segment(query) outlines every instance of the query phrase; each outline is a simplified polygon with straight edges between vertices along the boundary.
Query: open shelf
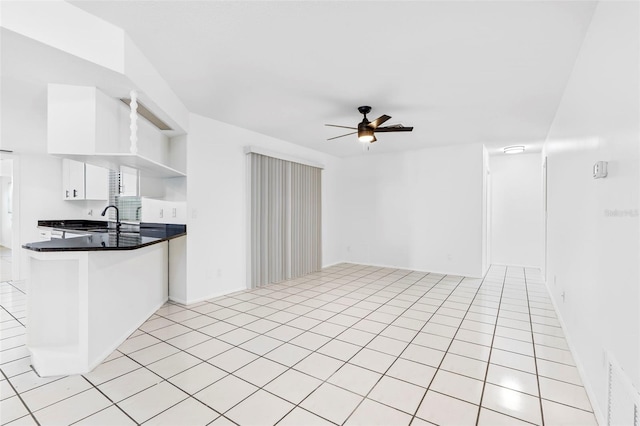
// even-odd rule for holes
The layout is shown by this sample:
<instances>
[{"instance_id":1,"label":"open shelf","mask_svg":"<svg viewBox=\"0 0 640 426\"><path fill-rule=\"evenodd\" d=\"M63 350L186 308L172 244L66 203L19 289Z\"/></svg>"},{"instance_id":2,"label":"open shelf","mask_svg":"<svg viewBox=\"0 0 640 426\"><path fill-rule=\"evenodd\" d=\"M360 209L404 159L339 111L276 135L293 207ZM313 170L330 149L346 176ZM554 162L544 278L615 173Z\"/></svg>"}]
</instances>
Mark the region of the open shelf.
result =
<instances>
[{"instance_id":1,"label":"open shelf","mask_svg":"<svg viewBox=\"0 0 640 426\"><path fill-rule=\"evenodd\" d=\"M96 153L90 154L52 154L57 156L74 160L114 170L119 170L120 166L125 166L139 170L142 176L158 178L185 177L185 173L140 155L135 154L117 153L106 154Z\"/></svg>"}]
</instances>

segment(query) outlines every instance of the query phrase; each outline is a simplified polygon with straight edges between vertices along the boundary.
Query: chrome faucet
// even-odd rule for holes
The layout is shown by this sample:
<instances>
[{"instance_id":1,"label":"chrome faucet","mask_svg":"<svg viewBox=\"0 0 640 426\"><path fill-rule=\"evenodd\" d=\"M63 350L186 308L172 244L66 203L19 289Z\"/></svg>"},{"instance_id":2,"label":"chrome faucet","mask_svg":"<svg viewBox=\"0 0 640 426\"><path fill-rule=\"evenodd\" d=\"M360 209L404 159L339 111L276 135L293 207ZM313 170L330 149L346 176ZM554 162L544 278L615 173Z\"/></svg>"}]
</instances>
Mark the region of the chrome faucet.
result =
<instances>
[{"instance_id":1,"label":"chrome faucet","mask_svg":"<svg viewBox=\"0 0 640 426\"><path fill-rule=\"evenodd\" d=\"M101 216L105 216L106 213L109 208L114 208L116 212L116 232L119 233L121 225L119 217L119 209L114 205L109 205L102 211Z\"/></svg>"}]
</instances>

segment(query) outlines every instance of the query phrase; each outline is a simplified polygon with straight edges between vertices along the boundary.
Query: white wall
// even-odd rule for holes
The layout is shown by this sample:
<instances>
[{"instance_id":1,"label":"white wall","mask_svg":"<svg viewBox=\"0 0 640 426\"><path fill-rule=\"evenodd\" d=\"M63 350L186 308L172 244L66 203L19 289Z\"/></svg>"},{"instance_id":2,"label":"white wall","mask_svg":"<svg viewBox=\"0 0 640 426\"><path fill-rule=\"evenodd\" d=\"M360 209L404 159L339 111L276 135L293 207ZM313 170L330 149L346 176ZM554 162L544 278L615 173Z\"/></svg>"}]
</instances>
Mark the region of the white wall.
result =
<instances>
[{"instance_id":1,"label":"white wall","mask_svg":"<svg viewBox=\"0 0 640 426\"><path fill-rule=\"evenodd\" d=\"M490 164L492 192L491 243L492 250L491 263L505 265L514 265L541 268L543 263L544 244L543 240L544 232L543 220L542 179L542 162L540 153L526 153L528 154L494 155L490 157Z\"/></svg>"},{"instance_id":2,"label":"white wall","mask_svg":"<svg viewBox=\"0 0 640 426\"><path fill-rule=\"evenodd\" d=\"M335 170L337 158L273 138L191 113L187 158L187 198L188 212L187 231L187 301L191 303L218 295L247 288L247 200L247 161L244 146L255 146L322 164L326 167L322 175L323 217L323 265L329 265L341 260L336 253L337 218L335 214L336 202L333 195L337 184Z\"/></svg>"},{"instance_id":3,"label":"white wall","mask_svg":"<svg viewBox=\"0 0 640 426\"><path fill-rule=\"evenodd\" d=\"M12 192L13 160L5 159L1 159L0 162L0 245L10 248L12 247L12 222L11 203Z\"/></svg>"},{"instance_id":4,"label":"white wall","mask_svg":"<svg viewBox=\"0 0 640 426\"><path fill-rule=\"evenodd\" d=\"M639 226L638 207L639 185L639 97L640 89L638 68L640 51L639 6L637 2L599 2L548 136L545 147L548 163L548 256L547 283L565 326L565 330L601 423L605 422L607 373L604 361L604 350L613 354L637 389L640 389L640 327ZM609 178L594 180L591 175L592 165L599 160L609 160Z\"/></svg>"},{"instance_id":5,"label":"white wall","mask_svg":"<svg viewBox=\"0 0 640 426\"><path fill-rule=\"evenodd\" d=\"M483 145L473 144L378 155L367 155L343 159L340 166L339 204L340 208L340 258L353 262L479 277L483 274L482 254L483 250L482 232L483 202Z\"/></svg>"}]
</instances>

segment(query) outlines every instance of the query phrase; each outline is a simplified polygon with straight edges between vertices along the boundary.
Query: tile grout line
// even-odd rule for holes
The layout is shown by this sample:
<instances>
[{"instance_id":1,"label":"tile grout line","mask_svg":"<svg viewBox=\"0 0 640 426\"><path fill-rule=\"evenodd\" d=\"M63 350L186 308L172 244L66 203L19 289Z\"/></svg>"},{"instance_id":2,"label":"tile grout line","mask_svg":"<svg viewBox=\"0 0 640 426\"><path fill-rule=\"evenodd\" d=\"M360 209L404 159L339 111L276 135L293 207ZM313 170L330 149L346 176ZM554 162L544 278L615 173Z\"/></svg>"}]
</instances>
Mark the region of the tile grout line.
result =
<instances>
[{"instance_id":1,"label":"tile grout line","mask_svg":"<svg viewBox=\"0 0 640 426\"><path fill-rule=\"evenodd\" d=\"M20 394L9 380L9 379L3 370L0 367L0 372L10 386L25 408L27 409L28 413L38 426L40 426L39 422L31 410L25 402ZM24 417L26 416L22 416L17 419L11 420L13 421Z\"/></svg>"},{"instance_id":2,"label":"tile grout line","mask_svg":"<svg viewBox=\"0 0 640 426\"><path fill-rule=\"evenodd\" d=\"M504 290L506 281L508 267L505 267L502 283L500 300L497 311L496 316L496 322L494 328L491 344L489 351L489 356L487 362L487 366L485 372L482 388L480 400L478 406L478 413L476 419L476 426L478 426L479 423L482 406L488 375L489 369L491 365L491 357L496 334L495 335L496 331L500 314L500 308L502 304L502 299L504 294Z\"/></svg>"},{"instance_id":3,"label":"tile grout line","mask_svg":"<svg viewBox=\"0 0 640 426\"><path fill-rule=\"evenodd\" d=\"M103 411L113 406L114 406L124 414L130 419L137 425L141 424L134 419L115 402L107 395L101 390L93 383L83 375L80 376L91 385L93 389L97 390L101 394L108 400L113 404L96 412L90 414L70 424L75 424L85 419Z\"/></svg>"},{"instance_id":4,"label":"tile grout line","mask_svg":"<svg viewBox=\"0 0 640 426\"><path fill-rule=\"evenodd\" d=\"M389 366L381 375L381 376L371 388L364 397L362 401L359 402L342 424L349 420L349 419L367 398L370 393L381 380L400 357L402 354L412 343L415 338L428 323L431 318L435 315L438 310L455 291L457 289L464 279L464 276L453 289L452 289L447 297L441 301L441 303L435 311L429 315L429 319L427 319L421 328L417 330L414 336L409 342L405 342L406 344L404 349L396 356L394 361ZM435 283L418 299L403 311L403 313L407 311L414 305L431 290L437 286L437 284L447 277L445 274L442 278ZM375 401L386 406L397 410L410 416L412 415L405 412L395 407L391 407L388 405L379 401ZM408 382L404 380L393 377L395 379L417 386L413 383ZM392 324L388 324L376 337L380 335L380 333L388 328ZM428 385L426 388L419 386L420 387L425 389L425 394L428 389ZM435 350L435 348L429 348ZM375 350L374 348L369 350ZM411 421L409 422L413 421L413 416Z\"/></svg>"},{"instance_id":5,"label":"tile grout line","mask_svg":"<svg viewBox=\"0 0 640 426\"><path fill-rule=\"evenodd\" d=\"M255 386L259 388L258 389L251 393L231 407L223 412L225 413L219 414L222 416L226 419L231 420L226 416L224 414L232 409L236 406L243 402L251 396L256 393L260 390L264 390L264 391L281 399L284 399L279 396L272 393L265 389L263 389L267 384L276 379L287 371L293 368L293 366L290 367L286 365L282 364L280 364L288 368L287 369L277 376L275 377L264 385L259 387L252 383L246 380L241 377L234 375L233 373L256 361L256 360L260 358L265 358L263 357L264 356L253 353L253 354L258 355L258 358L230 372L221 369L221 370L226 372L227 376L222 377L204 388L198 391L199 392L216 383L226 377L230 375L243 381L251 385L251 386ZM185 391L176 385L172 383L171 384L186 393L191 397L192 397L213 410L218 413L220 413L219 412L209 405L195 396L196 395L190 394L191 393ZM223 352L208 359L202 361L210 365L214 365L208 362L208 360L228 351L232 349L237 348L243 350L247 350L237 345L231 344L227 342L221 341L223 342L231 345L232 347ZM300 362L312 354L316 352L317 351L311 351L306 357L297 362ZM296 408L299 404L296 404L292 410L291 410L284 415L286 416L291 411ZM252 340L257 337L265 334L259 334L257 335L247 341ZM288 342L282 342L282 344L271 350L274 350ZM376 271L363 275L365 276L373 274ZM264 359L274 362L278 363L276 362L278 361L274 361L267 358ZM288 307L281 309L284 310L291 307L291 306ZM322 305L323 306L327 304L332 302L328 302ZM142 364L132 359L134 361L141 365L143 365ZM308 331L310 330L303 330L303 333ZM393 272L386 275L385 276L391 275ZM303 313L302 315L298 315L298 317L305 315ZM225 321L223 320L215 319L218 321ZM196 356L196 358L200 359L202 360L203 359ZM164 343L166 343L172 346L174 346L167 342ZM303 374L308 374L303 372L299 372ZM144 364L143 367L148 369ZM148 332L142 331L145 333L149 334ZM364 285L360 287L357 288L360 288L364 287ZM357 279L354 279L350 281L354 281ZM280 325L284 325L287 323L284 323ZM236 328L242 328L242 326L238 327ZM239 344L242 344L247 342L243 342ZM124 355L128 357L128 356L129 355L125 354ZM292 304L292 306L296 305L296 304ZM255 321L257 321L261 318L259 318ZM293 322L293 319L289 320ZM211 338L215 339L215 336ZM220 369L219 367L213 366L215 367ZM314 375L309 377L314 377L315 379ZM167 380L168 382L167 378L162 380ZM324 344L329 343L328 341ZM393 282L389 284L390 286ZM229 332L233 331L235 330L231 330ZM308 349L303 347L303 349ZM301 407L299 407L303 409L305 408ZM325 294L323 293L318 293L321 294ZM296 303L299 304L302 302L298 302L300 303ZM319 308L315 308L313 309L317 309ZM207 314L203 314L201 315L205 315ZM227 333L223 333L221 334L225 334ZM164 342L164 340L160 340ZM332 340L334 339L330 339L330 341ZM195 355L189 354L193 356ZM194 367L191 367L188 369L192 368ZM186 371L189 369L182 371ZM177 374L181 374L182 372ZM321 386L321 384L317 386ZM384 287L388 287L388 284L387 286ZM157 376L157 373L153 373L156 374ZM357 291L357 289L356 290L353 291ZM394 281L395 282L398 280ZM241 303L243 302L238 302ZM229 305L232 306L234 305ZM338 314L337 312L336 315ZM294 370L297 371L299 370Z\"/></svg>"},{"instance_id":6,"label":"tile grout line","mask_svg":"<svg viewBox=\"0 0 640 426\"><path fill-rule=\"evenodd\" d=\"M440 370L445 359L449 352L457 334L460 330L461 326L469 312L470 309L481 290L489 273L489 271L480 279L480 283L474 294L464 315L460 318L460 322L456 331L453 335L445 353L436 369L436 371L426 389L417 407L416 408L412 417L411 424L413 423L416 418L421 419L417 414L427 394L430 390L437 393L469 403L469 402L460 398L430 389L436 376ZM497 320L497 314L496 316L496 322Z\"/></svg>"},{"instance_id":7,"label":"tile grout line","mask_svg":"<svg viewBox=\"0 0 640 426\"><path fill-rule=\"evenodd\" d=\"M384 268L370 269L366 267L353 268L356 265L344 264L348 266L325 273L320 272L307 279L301 279L292 280L288 283L276 284L277 288L265 293L262 287L255 292L242 292L228 297L233 303L225 302L226 296L217 300L201 302L192 307L176 304L170 301L162 307L169 308L161 314L156 313L151 315L159 319L163 318L171 323L150 331L137 329L140 336L145 334L157 340L153 344L126 354L117 350L116 352L159 377L163 381L169 382L175 388L185 391L169 380L173 377L205 363L214 367L220 368L208 361L232 349L237 349L251 353L256 358L230 372L223 370L225 377L232 376L254 386L254 384L240 377L235 375L236 372L262 358L286 368L283 372L275 376L256 390L230 408L226 412L242 403L261 389L270 394L287 401L280 395L267 391L264 387L291 369L315 379L319 379L303 371L297 370L293 367L315 353L341 362L340 368L331 374L303 398L299 403L294 405L279 421L297 408L318 416L319 414L308 410L299 405L320 386L328 382L334 374L365 348L376 352L394 357L391 364L381 376L385 377L388 371L400 357L406 348L411 345L428 324L435 324L450 328L452 323L445 318L452 318L459 320L457 328L442 358L436 371L450 371L442 368L443 361L449 352L452 343L457 340L475 345L487 346L475 339L473 334L483 334L492 335L482 330L482 326L474 327L473 323L486 324L482 317L477 317L466 319L469 313L481 315L487 315L473 308L482 306L493 309L494 283L485 281L486 275L475 291L475 295L469 301L469 291L473 288L464 286L464 276L452 290L448 282L444 288L449 292L443 300L441 290L437 286L439 282L448 277L444 275L436 282L421 282L430 274L407 270ZM502 297L505 291L505 283L503 279L500 301L493 326L492 343L490 347L490 355L493 348L493 341L497 335L499 314L503 311L515 313L505 318L509 320L508 325L500 326L508 329L522 331L518 326L519 322L527 322L517 318L522 306L517 303L519 299L512 297ZM553 333L554 328L553 324L546 324L544 318L555 318L544 314L545 310L552 314L554 310L546 310L547 305L542 297L538 296L538 292L533 292L530 297L527 286L526 295L526 306L531 333L533 338L533 316L539 317L540 330ZM362 344L358 344L359 349L345 361L344 353L332 351L328 353L318 352L323 348L333 342L351 344L350 340L342 340L338 337L350 329L373 336ZM150 369L150 365L181 353L190 356L199 361L196 365L164 377ZM310 353L290 366L266 357L270 353L287 344L301 348ZM164 356L144 365L134 359L130 355L154 346L160 343L164 343L177 349L176 353ZM201 358L186 351L191 348L215 340L230 346L227 350L208 358ZM375 339L382 336L385 331L390 329L392 324L397 332L390 333L384 337L404 344L404 350L399 354L387 352L388 346L366 347ZM206 340L189 346L182 344L178 347L167 341L190 333L195 332L202 335ZM315 349L311 349L291 341L307 333L327 340L319 346L312 345ZM287 336L271 337L267 333L284 326L295 328L300 333L286 341ZM213 336L200 331L203 328L218 323L228 324L234 328ZM251 332L252 336L248 339L242 341L233 336L236 343L231 343L218 338L237 330ZM219 412L198 399L192 393L184 392L187 397L166 408L145 421L152 419L171 409L189 398L193 398L211 409L214 413L219 414ZM168 331L165 338L156 337L153 333L162 334L161 330L176 325L182 325L186 331L171 336ZM279 344L272 348L270 342L265 342L250 349L241 346L258 338L268 338ZM372 391L376 384L363 396L341 386L330 384L363 398L345 421L349 419ZM188 320L209 317L214 322L201 326L197 321L193 322L194 326L189 326L182 323ZM551 336L549 346L543 345L556 350L563 351L559 343L555 347L553 338L563 339L555 334L549 334L542 332L541 336ZM280 312L286 312L292 317L283 321L282 317L276 321L266 318ZM413 329L411 321L424 321L419 316L424 314L428 315L428 319L422 325L419 330ZM213 304L217 309L204 313L192 309ZM526 342L517 338L519 334L508 332L502 338L514 341ZM314 323L310 327L308 324L290 325L290 323L300 319ZM531 341L534 348L534 362L536 362L536 375L538 379L538 392L540 384L537 369L537 357L535 353L535 341ZM384 315L377 316L373 319L368 317L377 312L389 315L390 320L384 320ZM374 328L364 327L364 319L378 324ZM413 337L408 342L402 330L410 331L414 333ZM444 338L450 338L442 334L438 334L439 328L427 333ZM404 412L391 405L377 401L377 402L398 412ZM472 334L465 333L464 339L456 339L461 330L465 330ZM415 343L415 345L440 351L440 349L422 344ZM440 323L430 321L436 315L443 318ZM126 375L132 372L127 372L111 378L104 383ZM433 297L425 302L424 297L434 290ZM549 363L572 366L571 365L549 359ZM188 314L179 315L180 312L190 312L195 316L184 319ZM267 306L281 301L285 302L276 308ZM524 356L528 356L514 350L508 350L503 351ZM181 311L171 312L171 306L178 306ZM222 417L235 423L223 414L215 418L213 422ZM455 371L449 372L466 377L475 378ZM399 318L404 318L408 321L393 324ZM262 307L268 307L272 312L263 313ZM419 309L413 310L416 304L420 304L425 310ZM360 366L360 368L380 374L378 371ZM123 409L100 391L110 401L122 411ZM196 392L199 392L217 382L216 380ZM394 377L396 380L415 385L414 383ZM127 397L123 401L150 388L150 387ZM251 324L264 321L264 323L251 328ZM455 311L466 312L460 318ZM370 280L359 282L363 278L372 276ZM408 278L415 279L411 284L406 283ZM468 305L466 310L458 308L464 304ZM221 314L220 318L213 317L217 311ZM362 323L363 328L354 328L358 323ZM360 309L352 312L344 313L352 308ZM412 290L415 285L419 285L419 291ZM88 382L97 389L99 388L85 377ZM541 311L539 315L534 315L533 310ZM486 385L487 368L482 394ZM393 277L394 281L386 281L387 277ZM21 326L22 324L15 316L11 315ZM329 329L317 327L327 324ZM379 329L378 333L371 333L372 329ZM109 408L109 407L89 415L88 417ZM466 355L458 355L465 358L474 359ZM382 271L386 271L386 275L378 275ZM256 318L251 321L245 322L250 317ZM403 316L410 311L412 316ZM272 300L265 305L265 299ZM447 308L447 311L438 311L442 308ZM340 291L344 287L348 287L348 290ZM8 378L5 374L8 383L12 385ZM316 291L319 287L324 291ZM174 314L177 319L170 318ZM52 383L50 382L32 389ZM446 395L452 398L459 399L450 395ZM436 311L430 311L434 306ZM425 394L431 384L425 389ZM412 422L416 417L414 412ZM21 358L10 362L20 361ZM4 310L11 314L4 306ZM257 313L250 313L253 309ZM345 320L338 321L338 317ZM564 404L569 407L580 408ZM481 302L475 305L476 300ZM275 327L269 328L273 323ZM439 303L437 306L431 303ZM216 303L219 300L222 304ZM108 361L115 361L117 358ZM565 383L574 383L561 381Z\"/></svg>"},{"instance_id":8,"label":"tile grout line","mask_svg":"<svg viewBox=\"0 0 640 426\"><path fill-rule=\"evenodd\" d=\"M536 375L536 381L538 389L539 397L539 403L542 426L545 426L544 411L542 402L543 400L540 383L540 378L536 353L535 334L533 331L533 327L532 325L531 332L534 363ZM526 268L523 268L524 282L527 305L529 312L529 317L531 317L528 287L526 272Z\"/></svg>"}]
</instances>

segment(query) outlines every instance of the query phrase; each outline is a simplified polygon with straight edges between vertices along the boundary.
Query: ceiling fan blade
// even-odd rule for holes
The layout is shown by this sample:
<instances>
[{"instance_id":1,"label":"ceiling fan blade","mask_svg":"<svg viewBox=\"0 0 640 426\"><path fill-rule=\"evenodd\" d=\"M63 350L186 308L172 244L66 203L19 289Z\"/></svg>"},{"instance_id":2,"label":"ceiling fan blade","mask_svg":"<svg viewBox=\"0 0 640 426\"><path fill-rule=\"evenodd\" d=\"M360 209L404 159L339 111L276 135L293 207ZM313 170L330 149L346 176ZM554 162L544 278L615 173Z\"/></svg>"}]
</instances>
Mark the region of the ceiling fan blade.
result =
<instances>
[{"instance_id":1,"label":"ceiling fan blade","mask_svg":"<svg viewBox=\"0 0 640 426\"><path fill-rule=\"evenodd\" d=\"M336 127L340 128L344 128L348 129L357 130L357 127L353 127L343 126L339 125L325 124L325 126Z\"/></svg>"},{"instance_id":2,"label":"ceiling fan blade","mask_svg":"<svg viewBox=\"0 0 640 426\"><path fill-rule=\"evenodd\" d=\"M382 124L391 118L391 117L387 115L383 115L368 124L370 128L371 126L374 130L375 129Z\"/></svg>"},{"instance_id":3,"label":"ceiling fan blade","mask_svg":"<svg viewBox=\"0 0 640 426\"><path fill-rule=\"evenodd\" d=\"M391 127L387 127L377 128L374 130L376 133L383 132L395 132L408 131L412 131L414 127L394 126L389 126Z\"/></svg>"},{"instance_id":4,"label":"ceiling fan blade","mask_svg":"<svg viewBox=\"0 0 640 426\"><path fill-rule=\"evenodd\" d=\"M356 131L357 132L353 132L338 136L327 139L327 141L343 137L359 133Z\"/></svg>"}]
</instances>

